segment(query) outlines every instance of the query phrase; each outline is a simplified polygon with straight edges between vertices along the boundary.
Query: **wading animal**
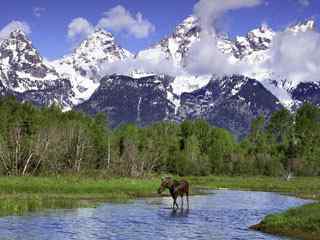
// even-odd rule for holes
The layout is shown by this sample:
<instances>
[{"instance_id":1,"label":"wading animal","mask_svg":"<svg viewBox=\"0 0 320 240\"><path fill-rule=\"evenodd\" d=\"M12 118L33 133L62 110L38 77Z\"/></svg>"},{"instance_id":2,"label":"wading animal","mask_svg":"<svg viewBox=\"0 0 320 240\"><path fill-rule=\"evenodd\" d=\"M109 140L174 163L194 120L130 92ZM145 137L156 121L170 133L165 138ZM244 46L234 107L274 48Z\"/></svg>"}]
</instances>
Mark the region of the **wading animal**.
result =
<instances>
[{"instance_id":1,"label":"wading animal","mask_svg":"<svg viewBox=\"0 0 320 240\"><path fill-rule=\"evenodd\" d=\"M170 177L166 177L162 179L161 184L158 190L158 193L161 194L166 188L169 189L170 194L173 199L173 210L175 207L179 208L179 207L176 200L179 195L181 198L181 206L183 209L183 197L185 193L187 201L188 209L189 207L189 183L185 180L179 180L181 181L174 180Z\"/></svg>"}]
</instances>

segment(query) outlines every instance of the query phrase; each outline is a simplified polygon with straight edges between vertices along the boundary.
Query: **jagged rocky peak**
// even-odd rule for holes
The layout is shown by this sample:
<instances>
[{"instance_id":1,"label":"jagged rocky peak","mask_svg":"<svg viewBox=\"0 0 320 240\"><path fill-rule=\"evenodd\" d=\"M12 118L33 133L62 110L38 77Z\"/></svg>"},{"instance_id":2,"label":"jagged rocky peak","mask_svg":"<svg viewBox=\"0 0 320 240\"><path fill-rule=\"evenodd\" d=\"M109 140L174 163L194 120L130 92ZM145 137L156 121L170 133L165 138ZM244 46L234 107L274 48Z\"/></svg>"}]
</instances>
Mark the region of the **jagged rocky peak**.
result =
<instances>
[{"instance_id":1,"label":"jagged rocky peak","mask_svg":"<svg viewBox=\"0 0 320 240\"><path fill-rule=\"evenodd\" d=\"M257 29L255 29L251 31L247 34L247 37L253 49L258 50L265 50L269 48L271 44L272 40L275 35L275 32L265 24L261 24L263 25Z\"/></svg>"},{"instance_id":2,"label":"jagged rocky peak","mask_svg":"<svg viewBox=\"0 0 320 240\"><path fill-rule=\"evenodd\" d=\"M137 55L138 58L149 59L153 59L151 60L165 58L172 60L176 65L182 65L184 57L192 44L199 39L199 35L201 30L198 17L192 16L188 16L182 23L178 25L173 33L169 36L160 41L160 43L155 45L152 47L145 50L139 52Z\"/></svg>"},{"instance_id":3,"label":"jagged rocky peak","mask_svg":"<svg viewBox=\"0 0 320 240\"><path fill-rule=\"evenodd\" d=\"M14 39L30 43L30 42L25 32L21 29L17 29L13 31L9 34L9 38L7 39Z\"/></svg>"},{"instance_id":4,"label":"jagged rocky peak","mask_svg":"<svg viewBox=\"0 0 320 240\"><path fill-rule=\"evenodd\" d=\"M37 50L33 47L32 43L27 36L22 30L18 29L10 33L7 39L5 39L1 42L0 49L0 79L7 88L14 91L23 92L29 90L37 90L44 87L51 80L57 80L59 77L57 73L53 68L46 64L44 62ZM43 80L48 80L47 82L43 82Z\"/></svg>"},{"instance_id":5,"label":"jagged rocky peak","mask_svg":"<svg viewBox=\"0 0 320 240\"><path fill-rule=\"evenodd\" d=\"M190 15L192 16L187 17L182 23L177 26L175 31L173 35L176 36L185 36L196 35L201 31L199 19L195 16Z\"/></svg>"},{"instance_id":6,"label":"jagged rocky peak","mask_svg":"<svg viewBox=\"0 0 320 240\"><path fill-rule=\"evenodd\" d=\"M64 77L70 80L73 90L75 94L72 100L72 102L76 105L86 100L90 97L100 84L100 80L104 74L104 66L107 64L133 57L131 53L125 49L121 48L116 42L112 34L102 29L96 29L93 33L78 46L71 55L68 55L59 60L52 62L52 64L59 73Z\"/></svg>"},{"instance_id":7,"label":"jagged rocky peak","mask_svg":"<svg viewBox=\"0 0 320 240\"><path fill-rule=\"evenodd\" d=\"M254 52L269 49L271 46L272 40L276 33L270 28L265 24L262 24L260 27L249 32L245 37L239 36L237 36L234 42L233 53L234 51L234 56L238 58L242 58L251 54Z\"/></svg>"},{"instance_id":8,"label":"jagged rocky peak","mask_svg":"<svg viewBox=\"0 0 320 240\"><path fill-rule=\"evenodd\" d=\"M8 38L2 41L0 47L0 58L3 59L9 57L9 62L11 63L21 61L28 63L28 62L34 64L41 63L42 59L37 50L32 46L32 42L28 39L27 35L22 31L24 30L17 29L10 33Z\"/></svg>"},{"instance_id":9,"label":"jagged rocky peak","mask_svg":"<svg viewBox=\"0 0 320 240\"><path fill-rule=\"evenodd\" d=\"M288 28L288 30L296 33L300 32L315 31L316 29L316 24L315 20L311 19L304 21L294 25Z\"/></svg>"},{"instance_id":10,"label":"jagged rocky peak","mask_svg":"<svg viewBox=\"0 0 320 240\"><path fill-rule=\"evenodd\" d=\"M111 62L124 59L128 57L132 57L131 53L117 45L116 41L112 34L102 29L96 29L88 38L81 43L79 47L75 49L75 53L74 53L76 57L83 58L87 60L105 60Z\"/></svg>"},{"instance_id":11,"label":"jagged rocky peak","mask_svg":"<svg viewBox=\"0 0 320 240\"><path fill-rule=\"evenodd\" d=\"M73 93L70 90L70 84L67 79L62 79L55 69L45 62L37 50L27 36L22 30L18 29L10 33L8 37L1 42L0 47L0 86L4 87L0 91L8 95L16 96L19 101L28 101L40 106L46 105L50 105L54 103L61 105L65 109L70 109L71 105L69 98Z\"/></svg>"}]
</instances>

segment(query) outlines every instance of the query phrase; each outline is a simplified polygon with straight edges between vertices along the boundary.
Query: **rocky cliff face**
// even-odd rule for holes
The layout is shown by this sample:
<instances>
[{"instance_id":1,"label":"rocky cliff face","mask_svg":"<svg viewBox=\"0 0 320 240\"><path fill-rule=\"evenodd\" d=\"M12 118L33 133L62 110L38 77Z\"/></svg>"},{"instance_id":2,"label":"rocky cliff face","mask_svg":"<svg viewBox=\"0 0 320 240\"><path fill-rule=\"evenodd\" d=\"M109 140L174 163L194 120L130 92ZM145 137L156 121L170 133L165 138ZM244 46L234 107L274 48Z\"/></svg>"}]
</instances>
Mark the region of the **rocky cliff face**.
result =
<instances>
[{"instance_id":1,"label":"rocky cliff face","mask_svg":"<svg viewBox=\"0 0 320 240\"><path fill-rule=\"evenodd\" d=\"M29 100L27 96L31 95L26 93L37 92L37 94L46 93L41 96L41 102L46 104L44 105L49 105L55 103L60 105L64 108L70 108L71 106L70 98L73 94L68 80L62 78L56 70L44 62L37 50L33 47L31 42L21 30L16 30L10 34L9 38L2 41L0 45L0 79L3 93L19 96L26 96L25 100ZM40 101L37 105L41 105Z\"/></svg>"},{"instance_id":2,"label":"rocky cliff face","mask_svg":"<svg viewBox=\"0 0 320 240\"><path fill-rule=\"evenodd\" d=\"M272 112L279 110L284 107L280 103L262 84L255 80L242 76L234 75L234 76L212 79L208 85L191 93L183 93L181 100L181 106L179 109L179 115L184 119L191 119L202 118L207 120L214 125L219 127L226 128L238 136L244 136L250 129L251 121L261 115L263 115L268 119Z\"/></svg>"},{"instance_id":3,"label":"rocky cliff face","mask_svg":"<svg viewBox=\"0 0 320 240\"><path fill-rule=\"evenodd\" d=\"M125 123L136 123L141 126L145 126L154 122L173 119L175 107L168 99L168 89L170 77L164 76L151 76L142 78L138 80L127 76L115 75L111 75L103 78L99 87L89 100L77 106L76 109L94 115L100 112L106 113L110 121L111 126L115 127Z\"/></svg>"}]
</instances>

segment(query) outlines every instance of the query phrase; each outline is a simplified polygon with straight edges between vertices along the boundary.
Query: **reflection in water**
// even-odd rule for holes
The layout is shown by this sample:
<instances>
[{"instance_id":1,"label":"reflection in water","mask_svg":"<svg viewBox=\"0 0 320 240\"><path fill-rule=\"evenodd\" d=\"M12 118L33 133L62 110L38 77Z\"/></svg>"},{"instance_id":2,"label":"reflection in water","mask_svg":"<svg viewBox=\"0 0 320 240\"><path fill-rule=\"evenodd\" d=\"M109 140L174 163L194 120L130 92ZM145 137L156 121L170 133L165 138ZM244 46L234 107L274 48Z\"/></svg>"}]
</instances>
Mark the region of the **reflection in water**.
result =
<instances>
[{"instance_id":1,"label":"reflection in water","mask_svg":"<svg viewBox=\"0 0 320 240\"><path fill-rule=\"evenodd\" d=\"M86 240L115 239L119 240L148 239L221 239L225 240L232 239L267 239L272 240L284 238L268 235L247 229L249 226L258 222L267 214L282 211L290 207L296 206L307 203L308 201L272 193L257 192L227 191L214 191L212 195L192 196L190 200L190 209L170 209L172 202L171 198L159 198L140 200L130 204L106 204L94 209L86 209L49 211L41 214L32 214L28 216L0 218L0 240L4 239L45 240L68 239Z\"/></svg>"},{"instance_id":2,"label":"reflection in water","mask_svg":"<svg viewBox=\"0 0 320 240\"><path fill-rule=\"evenodd\" d=\"M178 208L180 209L172 209L171 213L171 217L188 217L188 216L190 209Z\"/></svg>"}]
</instances>

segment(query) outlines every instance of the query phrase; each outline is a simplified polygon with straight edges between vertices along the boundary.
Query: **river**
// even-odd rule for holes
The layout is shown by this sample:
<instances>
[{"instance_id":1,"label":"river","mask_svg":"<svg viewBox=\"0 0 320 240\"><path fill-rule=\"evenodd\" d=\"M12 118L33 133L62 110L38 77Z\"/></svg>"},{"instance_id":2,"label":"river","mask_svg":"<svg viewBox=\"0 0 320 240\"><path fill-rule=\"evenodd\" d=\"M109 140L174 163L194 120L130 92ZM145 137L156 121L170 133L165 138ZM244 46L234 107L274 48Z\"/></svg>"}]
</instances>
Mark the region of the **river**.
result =
<instances>
[{"instance_id":1,"label":"river","mask_svg":"<svg viewBox=\"0 0 320 240\"><path fill-rule=\"evenodd\" d=\"M93 240L107 239L124 240L131 240L135 239L144 240L170 239L237 240L266 239L271 240L288 238L270 235L247 229L251 225L256 224L268 214L283 211L290 208L311 202L310 201L282 195L276 193L243 191L217 190L204 195L190 197L190 210L178 210L174 211L170 208L172 200L166 197L162 198L139 199L129 203L104 203L95 208L86 208L66 210L50 210L18 217L17 216L0 218L0 240L58 240L62 239Z\"/></svg>"}]
</instances>

